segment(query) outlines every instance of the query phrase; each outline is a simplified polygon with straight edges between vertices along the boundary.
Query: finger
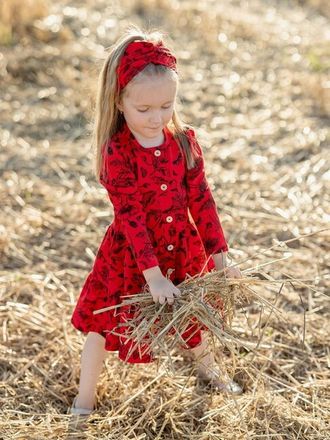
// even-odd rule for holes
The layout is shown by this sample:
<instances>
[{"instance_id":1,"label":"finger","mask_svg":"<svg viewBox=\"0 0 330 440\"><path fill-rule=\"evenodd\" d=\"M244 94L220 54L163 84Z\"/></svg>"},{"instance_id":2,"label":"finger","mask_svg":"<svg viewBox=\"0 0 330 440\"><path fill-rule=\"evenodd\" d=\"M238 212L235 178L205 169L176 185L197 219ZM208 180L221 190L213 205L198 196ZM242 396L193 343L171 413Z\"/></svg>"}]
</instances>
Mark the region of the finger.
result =
<instances>
[{"instance_id":1,"label":"finger","mask_svg":"<svg viewBox=\"0 0 330 440\"><path fill-rule=\"evenodd\" d=\"M164 304L165 302L165 297L161 296L159 298L159 302L160 304Z\"/></svg>"},{"instance_id":2,"label":"finger","mask_svg":"<svg viewBox=\"0 0 330 440\"><path fill-rule=\"evenodd\" d=\"M179 289L175 289L173 293L175 295L178 297L180 297L182 293Z\"/></svg>"},{"instance_id":3,"label":"finger","mask_svg":"<svg viewBox=\"0 0 330 440\"><path fill-rule=\"evenodd\" d=\"M169 293L166 298L166 299L169 304L173 304L174 302L174 298L173 293Z\"/></svg>"}]
</instances>

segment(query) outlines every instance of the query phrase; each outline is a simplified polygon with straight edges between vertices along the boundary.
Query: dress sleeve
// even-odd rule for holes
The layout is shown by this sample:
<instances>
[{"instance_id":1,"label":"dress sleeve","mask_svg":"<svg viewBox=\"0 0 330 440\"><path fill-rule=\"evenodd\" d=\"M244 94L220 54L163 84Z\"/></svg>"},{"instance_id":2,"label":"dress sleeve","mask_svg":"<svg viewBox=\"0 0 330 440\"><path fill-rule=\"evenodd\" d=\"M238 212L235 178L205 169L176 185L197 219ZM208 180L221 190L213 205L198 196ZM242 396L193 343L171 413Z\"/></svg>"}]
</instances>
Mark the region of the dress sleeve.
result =
<instances>
[{"instance_id":1,"label":"dress sleeve","mask_svg":"<svg viewBox=\"0 0 330 440\"><path fill-rule=\"evenodd\" d=\"M220 221L216 205L205 174L204 159L202 150L196 138L194 130L190 129L186 132L196 154L195 160L196 164L194 168L186 170L186 176L188 203L189 210L198 230L204 246L207 256L228 251L228 247Z\"/></svg>"},{"instance_id":2,"label":"dress sleeve","mask_svg":"<svg viewBox=\"0 0 330 440\"><path fill-rule=\"evenodd\" d=\"M141 194L138 188L135 175L123 150L124 148L114 142L108 141L104 148L103 161L103 167L100 177L100 182L107 190L111 203L113 204L115 217L122 222L125 235L135 257L138 268L142 271L155 266L160 265L154 251L147 229L146 222L146 215L143 208Z\"/></svg>"}]
</instances>

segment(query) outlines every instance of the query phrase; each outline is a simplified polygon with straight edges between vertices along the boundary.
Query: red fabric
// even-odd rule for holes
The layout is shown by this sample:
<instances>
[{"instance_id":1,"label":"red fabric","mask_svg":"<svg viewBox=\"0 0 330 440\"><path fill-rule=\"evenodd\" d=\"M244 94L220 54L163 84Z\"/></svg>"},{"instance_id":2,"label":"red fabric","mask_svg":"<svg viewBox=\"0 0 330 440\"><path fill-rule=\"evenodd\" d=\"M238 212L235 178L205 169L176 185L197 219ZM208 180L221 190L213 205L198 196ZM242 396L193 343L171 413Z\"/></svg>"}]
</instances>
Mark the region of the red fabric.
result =
<instances>
[{"instance_id":1,"label":"red fabric","mask_svg":"<svg viewBox=\"0 0 330 440\"><path fill-rule=\"evenodd\" d=\"M95 331L106 337L105 349L109 351L118 351L119 359L132 363L148 363L155 359L152 351L141 357L137 349L126 359L131 342L125 344L128 326L116 327L137 315L133 307L125 306L93 316L92 311L101 308L120 303L125 295L133 295L142 291L146 283L142 270L159 265L163 274L167 275L169 269L174 269L170 276L171 281L176 285L185 280L188 274L192 276L201 272L208 256L228 249L214 200L205 176L203 152L197 142L193 130L188 130L188 135L199 153L196 167L190 170L186 169L185 158L173 136L167 128L164 129L165 140L161 146L146 148L139 144L125 123L122 129L105 145L104 156L104 167L101 177L101 183L106 189L110 200L114 208L114 219L108 227L98 250L93 267L84 284L71 319L73 326L83 332ZM193 320L186 331L182 336L186 344L182 348L193 348L201 343L201 329L208 329L197 325L197 321ZM215 269L214 262L211 256L203 272ZM110 334L111 329L121 335Z\"/></svg>"},{"instance_id":2,"label":"red fabric","mask_svg":"<svg viewBox=\"0 0 330 440\"><path fill-rule=\"evenodd\" d=\"M123 89L133 77L145 68L150 63L158 64L166 66L175 71L176 71L176 57L161 43L156 43L145 41L134 41L127 46L117 68L117 76L119 89Z\"/></svg>"}]
</instances>

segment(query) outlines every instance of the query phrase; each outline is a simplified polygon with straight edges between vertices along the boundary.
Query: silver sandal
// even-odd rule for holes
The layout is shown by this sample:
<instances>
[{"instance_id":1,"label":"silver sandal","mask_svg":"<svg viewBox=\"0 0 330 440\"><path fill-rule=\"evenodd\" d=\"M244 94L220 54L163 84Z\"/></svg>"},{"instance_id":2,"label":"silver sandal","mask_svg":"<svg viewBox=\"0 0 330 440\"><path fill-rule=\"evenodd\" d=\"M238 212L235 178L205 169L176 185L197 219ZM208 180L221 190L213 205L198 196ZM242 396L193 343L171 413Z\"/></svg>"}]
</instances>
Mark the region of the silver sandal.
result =
<instances>
[{"instance_id":1,"label":"silver sandal","mask_svg":"<svg viewBox=\"0 0 330 440\"><path fill-rule=\"evenodd\" d=\"M240 385L236 382L232 380L229 380L229 381L220 385L215 385L217 388L222 390L228 393L229 394L237 395L241 395L243 392L243 390Z\"/></svg>"},{"instance_id":2,"label":"silver sandal","mask_svg":"<svg viewBox=\"0 0 330 440\"><path fill-rule=\"evenodd\" d=\"M197 378L205 384L220 391L226 392L226 393L234 395L239 395L243 393L243 390L241 386L236 382L230 379L225 382L218 382L218 380L215 376L214 378L206 376L205 374L198 372L197 377Z\"/></svg>"},{"instance_id":3,"label":"silver sandal","mask_svg":"<svg viewBox=\"0 0 330 440\"><path fill-rule=\"evenodd\" d=\"M71 408L68 409L68 414L76 415L81 416L87 416L91 414L93 412L95 408L94 409L82 408L77 408L75 405L76 401L78 396L76 396L73 401Z\"/></svg>"}]
</instances>

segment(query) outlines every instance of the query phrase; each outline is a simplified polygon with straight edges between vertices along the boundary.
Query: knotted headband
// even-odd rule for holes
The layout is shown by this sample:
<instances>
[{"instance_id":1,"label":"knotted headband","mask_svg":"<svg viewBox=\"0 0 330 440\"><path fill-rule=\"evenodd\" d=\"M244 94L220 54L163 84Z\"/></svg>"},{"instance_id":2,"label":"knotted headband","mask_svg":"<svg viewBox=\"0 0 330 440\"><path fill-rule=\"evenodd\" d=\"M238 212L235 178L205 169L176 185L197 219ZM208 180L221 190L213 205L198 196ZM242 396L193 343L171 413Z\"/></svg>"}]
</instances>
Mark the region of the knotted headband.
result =
<instances>
[{"instance_id":1,"label":"knotted headband","mask_svg":"<svg viewBox=\"0 0 330 440\"><path fill-rule=\"evenodd\" d=\"M162 42L156 43L145 41L132 41L126 48L117 68L118 85L120 90L123 89L134 76L144 69L144 67L150 63L164 65L177 72L176 67L176 59L169 49L164 46Z\"/></svg>"}]
</instances>

